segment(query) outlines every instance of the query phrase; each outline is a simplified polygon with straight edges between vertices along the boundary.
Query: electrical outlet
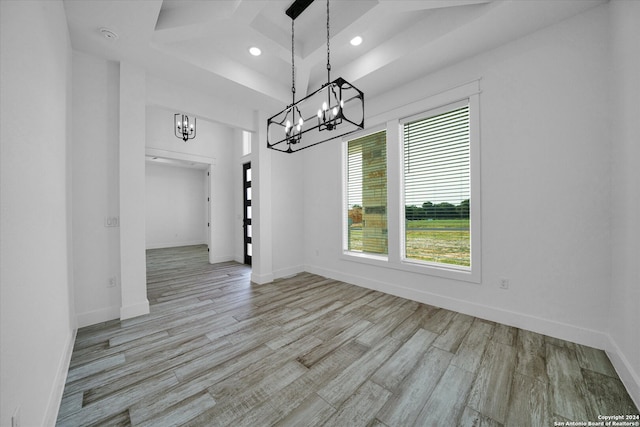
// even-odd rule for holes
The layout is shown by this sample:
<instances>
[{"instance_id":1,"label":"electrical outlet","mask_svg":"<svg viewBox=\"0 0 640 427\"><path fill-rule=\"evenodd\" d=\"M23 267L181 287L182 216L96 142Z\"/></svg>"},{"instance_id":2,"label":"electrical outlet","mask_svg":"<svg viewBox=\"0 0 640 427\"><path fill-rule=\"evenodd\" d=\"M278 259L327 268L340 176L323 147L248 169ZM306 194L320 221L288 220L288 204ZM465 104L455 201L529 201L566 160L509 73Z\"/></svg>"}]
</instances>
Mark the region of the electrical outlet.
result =
<instances>
[{"instance_id":1,"label":"electrical outlet","mask_svg":"<svg viewBox=\"0 0 640 427\"><path fill-rule=\"evenodd\" d=\"M19 427L21 426L20 419L20 407L18 406L15 410L11 418L11 427Z\"/></svg>"},{"instance_id":2,"label":"electrical outlet","mask_svg":"<svg viewBox=\"0 0 640 427\"><path fill-rule=\"evenodd\" d=\"M509 289L509 280L505 278L501 278L499 283L499 287L504 290Z\"/></svg>"}]
</instances>

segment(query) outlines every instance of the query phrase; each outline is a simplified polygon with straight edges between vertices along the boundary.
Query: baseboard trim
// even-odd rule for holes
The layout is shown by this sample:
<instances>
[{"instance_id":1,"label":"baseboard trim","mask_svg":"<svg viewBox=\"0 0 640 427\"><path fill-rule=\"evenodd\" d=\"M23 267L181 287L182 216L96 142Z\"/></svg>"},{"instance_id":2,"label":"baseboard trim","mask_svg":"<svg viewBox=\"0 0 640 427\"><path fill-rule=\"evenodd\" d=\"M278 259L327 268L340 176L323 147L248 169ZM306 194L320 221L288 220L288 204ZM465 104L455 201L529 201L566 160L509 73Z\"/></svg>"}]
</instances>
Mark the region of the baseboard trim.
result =
<instances>
[{"instance_id":1,"label":"baseboard trim","mask_svg":"<svg viewBox=\"0 0 640 427\"><path fill-rule=\"evenodd\" d=\"M609 338L605 333L568 324L492 307L411 288L400 286L349 274L339 271L306 265L305 271L375 290L469 315L515 327L566 340L604 350L608 347Z\"/></svg>"},{"instance_id":2,"label":"baseboard trim","mask_svg":"<svg viewBox=\"0 0 640 427\"><path fill-rule=\"evenodd\" d=\"M258 284L264 284L271 283L274 279L274 275L273 273L263 274L257 274L254 272L252 272L251 277L251 282Z\"/></svg>"},{"instance_id":3,"label":"baseboard trim","mask_svg":"<svg viewBox=\"0 0 640 427\"><path fill-rule=\"evenodd\" d=\"M209 258L209 263L212 264L227 262L236 261L234 256L232 255L228 255L216 256L210 255Z\"/></svg>"},{"instance_id":4,"label":"baseboard trim","mask_svg":"<svg viewBox=\"0 0 640 427\"><path fill-rule=\"evenodd\" d=\"M640 409L640 373L636 372L635 367L627 359L613 338L609 335L609 346L606 352L615 369L633 401L635 402L636 407Z\"/></svg>"},{"instance_id":5,"label":"baseboard trim","mask_svg":"<svg viewBox=\"0 0 640 427\"><path fill-rule=\"evenodd\" d=\"M283 269L277 270L273 272L274 279L285 278L290 277L303 272L305 271L305 266L303 265L298 265L300 266L295 266Z\"/></svg>"},{"instance_id":6,"label":"baseboard trim","mask_svg":"<svg viewBox=\"0 0 640 427\"><path fill-rule=\"evenodd\" d=\"M146 298L145 300L139 303L121 307L120 310L120 319L123 320L149 314L150 311L149 302Z\"/></svg>"},{"instance_id":7,"label":"baseboard trim","mask_svg":"<svg viewBox=\"0 0 640 427\"><path fill-rule=\"evenodd\" d=\"M120 307L114 306L88 312L82 313L76 315L76 319L78 328L94 325L100 323L105 322L116 319L119 319L120 315Z\"/></svg>"},{"instance_id":8,"label":"baseboard trim","mask_svg":"<svg viewBox=\"0 0 640 427\"><path fill-rule=\"evenodd\" d=\"M60 360L53 388L50 395L44 426L55 426L57 419L59 410L61 403L72 356L77 332L77 329L73 329L70 334L66 344L66 348Z\"/></svg>"},{"instance_id":9,"label":"baseboard trim","mask_svg":"<svg viewBox=\"0 0 640 427\"><path fill-rule=\"evenodd\" d=\"M160 249L178 247L188 246L201 245L206 245L207 241L195 240L194 241L174 242L157 243L147 244L145 249Z\"/></svg>"}]
</instances>

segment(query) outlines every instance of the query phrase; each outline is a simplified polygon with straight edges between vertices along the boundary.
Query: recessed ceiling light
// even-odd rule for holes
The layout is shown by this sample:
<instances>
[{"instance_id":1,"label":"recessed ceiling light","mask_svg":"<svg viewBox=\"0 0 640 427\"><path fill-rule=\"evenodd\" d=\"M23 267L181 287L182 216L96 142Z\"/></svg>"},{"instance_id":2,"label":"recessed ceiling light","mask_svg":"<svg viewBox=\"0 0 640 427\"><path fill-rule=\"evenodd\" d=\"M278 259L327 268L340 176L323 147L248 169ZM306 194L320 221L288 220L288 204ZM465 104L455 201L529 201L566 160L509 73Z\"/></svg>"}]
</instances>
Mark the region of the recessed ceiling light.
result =
<instances>
[{"instance_id":1,"label":"recessed ceiling light","mask_svg":"<svg viewBox=\"0 0 640 427\"><path fill-rule=\"evenodd\" d=\"M250 54L254 56L260 56L261 54L261 50L259 48L255 47L250 47L249 50Z\"/></svg>"},{"instance_id":2,"label":"recessed ceiling light","mask_svg":"<svg viewBox=\"0 0 640 427\"><path fill-rule=\"evenodd\" d=\"M363 40L361 36L357 36L350 40L351 45L356 46L360 45L361 44Z\"/></svg>"}]
</instances>

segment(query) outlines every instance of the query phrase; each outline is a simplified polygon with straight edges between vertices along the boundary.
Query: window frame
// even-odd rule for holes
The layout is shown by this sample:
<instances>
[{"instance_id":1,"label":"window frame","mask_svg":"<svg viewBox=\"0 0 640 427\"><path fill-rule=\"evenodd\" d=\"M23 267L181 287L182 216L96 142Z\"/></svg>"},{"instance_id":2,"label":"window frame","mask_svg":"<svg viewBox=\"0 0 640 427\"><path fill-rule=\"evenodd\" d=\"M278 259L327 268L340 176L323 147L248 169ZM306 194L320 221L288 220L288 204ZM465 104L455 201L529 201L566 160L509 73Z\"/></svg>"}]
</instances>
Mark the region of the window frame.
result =
<instances>
[{"instance_id":1,"label":"window frame","mask_svg":"<svg viewBox=\"0 0 640 427\"><path fill-rule=\"evenodd\" d=\"M361 263L415 273L475 283L481 283L482 257L481 197L479 105L480 83L478 79L395 109L367 118L368 122L376 125L343 138L342 156L343 162L343 197L341 213L343 227L342 238L342 260ZM404 218L404 166L403 123L420 118L428 117L430 113L464 100L469 102L470 138L470 207L471 267L466 267L406 259L405 255L404 240L405 225ZM347 153L348 141L379 131L386 128L387 142L387 197L388 255L384 257L346 250L348 234L347 191Z\"/></svg>"},{"instance_id":2,"label":"window frame","mask_svg":"<svg viewBox=\"0 0 640 427\"><path fill-rule=\"evenodd\" d=\"M349 201L348 193L349 189L348 184L348 162L349 142L357 139L378 133L382 131L388 132L388 129L383 125L377 125L364 130L353 133L343 139L342 148L343 156L342 154L343 188L342 194L343 196L341 213L342 219L342 252L349 256L385 262L388 260L388 254L379 254L367 252L354 251L348 250L349 244L348 239L349 233L348 226L348 211ZM385 142L387 153L387 218L389 207L388 188L389 183L388 178L389 161L388 156L389 151L387 138ZM387 219L387 229L389 229L388 218Z\"/></svg>"},{"instance_id":3,"label":"window frame","mask_svg":"<svg viewBox=\"0 0 640 427\"><path fill-rule=\"evenodd\" d=\"M459 266L452 264L442 263L415 259L407 257L406 250L406 221L403 220L406 218L406 209L407 203L406 199L405 174L405 167L404 158L405 152L404 125L409 123L426 119L458 109L464 106L469 106L469 118L471 115L471 106L468 99L458 101L424 112L404 118L399 121L401 136L401 146L403 159L401 183L400 192L401 190L401 203L402 215L400 223L401 247L401 256L402 262L407 264L433 267L464 271L470 271L472 266ZM470 258L473 262L473 254L470 252ZM470 174L469 179L470 185L472 180ZM469 148L469 156L471 153L471 145Z\"/></svg>"}]
</instances>

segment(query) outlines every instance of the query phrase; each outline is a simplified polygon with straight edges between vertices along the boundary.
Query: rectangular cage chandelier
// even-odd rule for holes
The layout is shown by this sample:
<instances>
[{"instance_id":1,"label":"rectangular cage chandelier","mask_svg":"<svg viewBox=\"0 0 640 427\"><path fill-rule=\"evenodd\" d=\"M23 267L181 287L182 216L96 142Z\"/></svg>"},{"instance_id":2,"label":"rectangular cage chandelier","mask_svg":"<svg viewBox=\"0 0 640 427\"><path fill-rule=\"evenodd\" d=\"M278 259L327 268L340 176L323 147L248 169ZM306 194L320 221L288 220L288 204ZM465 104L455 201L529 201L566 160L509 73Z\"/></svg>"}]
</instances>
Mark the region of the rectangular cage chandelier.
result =
<instances>
[{"instance_id":1,"label":"rectangular cage chandelier","mask_svg":"<svg viewBox=\"0 0 640 427\"><path fill-rule=\"evenodd\" d=\"M194 117L191 118L187 115L179 113L174 114L174 133L176 137L181 138L185 142L196 137L196 118Z\"/></svg>"},{"instance_id":2,"label":"rectangular cage chandelier","mask_svg":"<svg viewBox=\"0 0 640 427\"><path fill-rule=\"evenodd\" d=\"M329 0L327 0L327 83L323 84L318 90L297 101L295 95L295 82L294 21L314 0L297 0L287 9L286 13L292 21L292 103L280 112L269 118L267 122L267 147L282 152L291 153L305 149L333 139L339 138L364 128L364 93L341 77L331 80L330 49Z\"/></svg>"}]
</instances>

